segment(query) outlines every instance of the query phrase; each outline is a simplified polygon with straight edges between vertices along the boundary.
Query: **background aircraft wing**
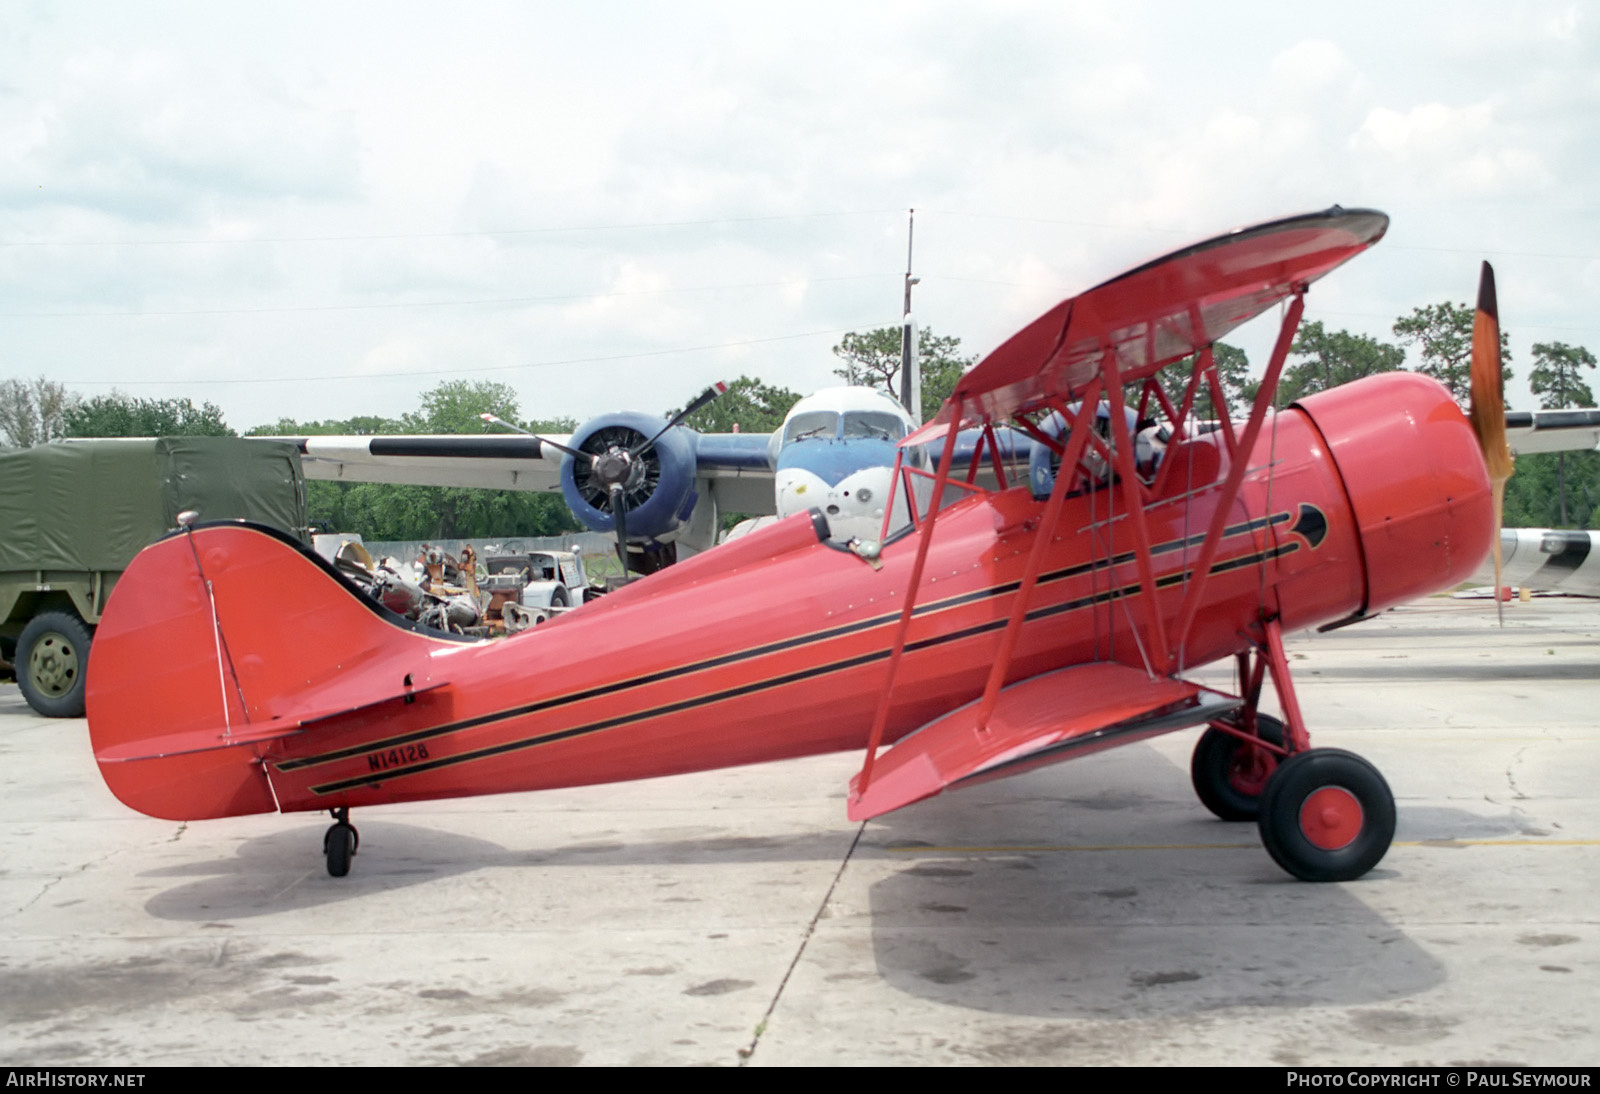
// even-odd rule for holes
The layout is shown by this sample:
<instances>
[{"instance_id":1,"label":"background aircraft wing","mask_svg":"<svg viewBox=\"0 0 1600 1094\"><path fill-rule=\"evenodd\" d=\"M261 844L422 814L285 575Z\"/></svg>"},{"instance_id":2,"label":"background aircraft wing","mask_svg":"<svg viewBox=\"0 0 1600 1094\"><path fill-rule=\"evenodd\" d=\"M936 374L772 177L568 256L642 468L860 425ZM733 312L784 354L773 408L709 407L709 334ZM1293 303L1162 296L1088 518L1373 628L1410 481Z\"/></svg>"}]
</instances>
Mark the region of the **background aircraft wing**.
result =
<instances>
[{"instance_id":1,"label":"background aircraft wing","mask_svg":"<svg viewBox=\"0 0 1600 1094\"><path fill-rule=\"evenodd\" d=\"M963 376L954 391L964 399L963 426L985 419L998 420L1036 409L1050 396L1071 396L1100 371L1106 349L1113 349L1124 381L1138 380L1192 354L1344 263L1382 238L1388 224L1387 215L1371 210L1346 210L1336 206L1326 211L1266 223L1193 244L1122 274L1056 306L1018 332ZM935 419L908 443L922 443L951 420L953 396Z\"/></svg>"},{"instance_id":2,"label":"background aircraft wing","mask_svg":"<svg viewBox=\"0 0 1600 1094\"><path fill-rule=\"evenodd\" d=\"M1507 443L1516 454L1581 450L1600 447L1600 409L1572 409L1568 410L1511 411L1506 413Z\"/></svg>"},{"instance_id":3,"label":"background aircraft wing","mask_svg":"<svg viewBox=\"0 0 1600 1094\"><path fill-rule=\"evenodd\" d=\"M299 446L305 475L308 479L534 491L559 491L563 452L538 438L514 434L317 436L286 438ZM730 434L694 434L695 478L714 480L756 479L767 511L771 511L772 468L768 462L769 434L738 433ZM571 441L570 435L550 435L547 439L566 446Z\"/></svg>"},{"instance_id":4,"label":"background aircraft wing","mask_svg":"<svg viewBox=\"0 0 1600 1094\"><path fill-rule=\"evenodd\" d=\"M435 486L459 486L532 491L559 490L562 452L530 436L507 435L423 435L315 436L290 438L300 449L304 471L308 479ZM565 445L567 435L549 438Z\"/></svg>"}]
</instances>

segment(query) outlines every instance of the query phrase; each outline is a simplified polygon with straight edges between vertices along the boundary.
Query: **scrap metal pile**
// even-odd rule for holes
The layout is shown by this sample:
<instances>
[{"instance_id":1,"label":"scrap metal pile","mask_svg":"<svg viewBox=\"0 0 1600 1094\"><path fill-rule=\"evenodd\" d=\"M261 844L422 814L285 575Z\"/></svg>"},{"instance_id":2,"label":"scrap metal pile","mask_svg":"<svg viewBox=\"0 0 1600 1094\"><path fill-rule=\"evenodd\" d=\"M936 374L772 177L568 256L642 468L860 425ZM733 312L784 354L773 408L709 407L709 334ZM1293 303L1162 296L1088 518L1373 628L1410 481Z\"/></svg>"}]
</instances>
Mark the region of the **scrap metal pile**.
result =
<instances>
[{"instance_id":1,"label":"scrap metal pile","mask_svg":"<svg viewBox=\"0 0 1600 1094\"><path fill-rule=\"evenodd\" d=\"M468 543L458 556L424 543L417 560L410 565L392 556L376 561L360 541L343 540L331 556L335 567L367 595L392 611L425 627L456 634L487 638L519 633L604 592L587 584L581 559L569 552L551 552L489 556L486 568L481 568L476 551Z\"/></svg>"}]
</instances>

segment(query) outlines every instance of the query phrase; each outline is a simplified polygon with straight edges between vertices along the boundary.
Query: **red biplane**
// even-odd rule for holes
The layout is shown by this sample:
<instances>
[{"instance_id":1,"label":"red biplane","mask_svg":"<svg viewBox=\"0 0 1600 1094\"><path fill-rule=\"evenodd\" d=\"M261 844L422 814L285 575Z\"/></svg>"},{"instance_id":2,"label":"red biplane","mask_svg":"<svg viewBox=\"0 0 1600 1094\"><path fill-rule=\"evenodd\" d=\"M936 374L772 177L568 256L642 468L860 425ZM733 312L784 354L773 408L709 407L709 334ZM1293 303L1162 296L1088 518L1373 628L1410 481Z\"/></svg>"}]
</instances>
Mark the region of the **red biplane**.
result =
<instances>
[{"instance_id":1,"label":"red biplane","mask_svg":"<svg viewBox=\"0 0 1600 1094\"><path fill-rule=\"evenodd\" d=\"M868 819L943 791L1188 726L1207 725L1191 765L1200 799L1224 819L1257 819L1266 848L1288 872L1313 881L1358 878L1385 854L1394 832L1394 798L1378 771L1350 752L1311 747L1282 646L1285 629L1354 621L1465 578L1488 552L1495 525L1490 478L1475 429L1440 385L1407 372L1366 379L1273 413L1272 397L1311 283L1382 238L1384 214L1338 208L1233 232L1162 257L1057 305L965 374L937 419L904 442L938 450L937 472L909 457L895 465L896 489L918 499L908 524L871 543L830 544L823 514L800 515L688 560L514 638L478 643L420 631L359 595L315 555L267 528L225 523L191 526L146 549L119 581L94 642L87 710L96 757L108 785L125 804L152 816L187 820L262 812L331 811L325 847L329 872L344 875L357 845L348 811L381 803L602 783L864 747L865 763L849 789L849 816ZM1285 303L1277 345L1248 417L1202 432L1192 416L1197 391L1224 405L1210 346L1246 320ZM1059 455L1048 491L1009 475L995 434L1007 421ZM1190 669L1227 657L1236 661L1238 686L1230 693L1187 681ZM1140 460L1134 430L1154 419L1168 430L1162 458ZM985 439L964 474L952 466L957 430L978 428ZM1164 367L1187 369L1186 393L1175 406L1156 380ZM1258 711L1269 676L1286 721Z\"/></svg>"}]
</instances>

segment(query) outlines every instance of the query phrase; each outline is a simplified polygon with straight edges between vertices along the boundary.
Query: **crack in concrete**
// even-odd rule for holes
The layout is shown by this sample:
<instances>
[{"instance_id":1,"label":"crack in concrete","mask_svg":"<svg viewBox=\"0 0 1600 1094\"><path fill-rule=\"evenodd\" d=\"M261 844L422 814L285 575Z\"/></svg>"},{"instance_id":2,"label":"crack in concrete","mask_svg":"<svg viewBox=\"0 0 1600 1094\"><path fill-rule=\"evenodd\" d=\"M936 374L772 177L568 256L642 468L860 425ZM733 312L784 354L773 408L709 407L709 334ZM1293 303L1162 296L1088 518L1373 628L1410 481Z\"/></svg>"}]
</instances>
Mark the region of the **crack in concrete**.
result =
<instances>
[{"instance_id":1,"label":"crack in concrete","mask_svg":"<svg viewBox=\"0 0 1600 1094\"><path fill-rule=\"evenodd\" d=\"M44 883L39 891L30 899L0 917L6 919L22 914L37 904L55 887L72 876L82 874L94 867L105 863L121 852L113 850L97 858L84 862L70 872L62 874Z\"/></svg>"},{"instance_id":2,"label":"crack in concrete","mask_svg":"<svg viewBox=\"0 0 1600 1094\"><path fill-rule=\"evenodd\" d=\"M1528 800L1528 796L1522 793L1516 782L1515 769L1521 763L1525 748L1519 748L1514 753L1512 759L1505 772L1508 784L1513 796L1513 800L1523 801Z\"/></svg>"},{"instance_id":3,"label":"crack in concrete","mask_svg":"<svg viewBox=\"0 0 1600 1094\"><path fill-rule=\"evenodd\" d=\"M827 908L864 833L866 825L865 820L859 827L835 874L812 917L792 959L781 980L748 1045L738 1050L740 1068L745 1066L755 1053L788 983L816 930L818 922Z\"/></svg>"}]
</instances>

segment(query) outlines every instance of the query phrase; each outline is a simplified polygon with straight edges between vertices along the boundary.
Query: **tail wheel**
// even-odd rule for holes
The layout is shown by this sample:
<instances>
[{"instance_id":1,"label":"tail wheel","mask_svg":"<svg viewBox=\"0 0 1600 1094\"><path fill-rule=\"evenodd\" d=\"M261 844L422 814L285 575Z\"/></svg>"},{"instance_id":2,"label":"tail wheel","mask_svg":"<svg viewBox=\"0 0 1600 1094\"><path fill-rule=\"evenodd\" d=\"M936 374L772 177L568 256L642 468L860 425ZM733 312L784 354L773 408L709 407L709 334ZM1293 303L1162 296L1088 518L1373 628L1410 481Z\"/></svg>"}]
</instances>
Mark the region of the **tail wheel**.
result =
<instances>
[{"instance_id":1,"label":"tail wheel","mask_svg":"<svg viewBox=\"0 0 1600 1094\"><path fill-rule=\"evenodd\" d=\"M1384 857L1392 842L1396 824L1394 797L1382 775L1365 759L1339 749L1313 749L1282 760L1261 797L1258 824L1264 845L1275 861L1291 875L1306 881L1349 881L1363 876Z\"/></svg>"},{"instance_id":2,"label":"tail wheel","mask_svg":"<svg viewBox=\"0 0 1600 1094\"><path fill-rule=\"evenodd\" d=\"M348 822L348 808L343 807L331 811L337 821L325 832L324 849L328 874L333 877L343 877L347 875L359 844L359 835L356 828Z\"/></svg>"},{"instance_id":3,"label":"tail wheel","mask_svg":"<svg viewBox=\"0 0 1600 1094\"><path fill-rule=\"evenodd\" d=\"M1253 745L1237 736L1215 728L1209 728L1199 739L1191 759L1191 780L1199 800L1215 815L1224 821L1249 821L1258 819L1261 794L1281 762L1278 754ZM1282 747L1286 739L1285 727L1281 721L1269 715L1256 714L1257 733L1265 742Z\"/></svg>"}]
</instances>

